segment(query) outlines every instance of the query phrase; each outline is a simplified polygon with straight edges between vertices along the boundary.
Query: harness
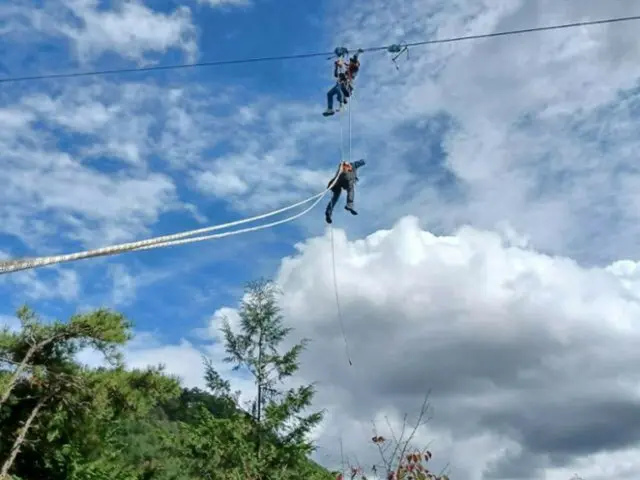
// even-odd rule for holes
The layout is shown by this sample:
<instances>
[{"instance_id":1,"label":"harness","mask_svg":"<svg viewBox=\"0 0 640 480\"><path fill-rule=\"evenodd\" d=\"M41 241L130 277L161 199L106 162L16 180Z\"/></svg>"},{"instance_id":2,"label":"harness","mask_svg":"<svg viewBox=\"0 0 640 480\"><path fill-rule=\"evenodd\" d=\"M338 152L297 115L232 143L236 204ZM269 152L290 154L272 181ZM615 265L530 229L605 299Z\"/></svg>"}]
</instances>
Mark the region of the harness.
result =
<instances>
[{"instance_id":1,"label":"harness","mask_svg":"<svg viewBox=\"0 0 640 480\"><path fill-rule=\"evenodd\" d=\"M341 71L341 69L344 65L341 59L338 59L335 63L334 76L337 78L338 82L346 87L351 88L352 82L356 76L359 70L360 65L358 61L350 61L346 67L346 71Z\"/></svg>"}]
</instances>

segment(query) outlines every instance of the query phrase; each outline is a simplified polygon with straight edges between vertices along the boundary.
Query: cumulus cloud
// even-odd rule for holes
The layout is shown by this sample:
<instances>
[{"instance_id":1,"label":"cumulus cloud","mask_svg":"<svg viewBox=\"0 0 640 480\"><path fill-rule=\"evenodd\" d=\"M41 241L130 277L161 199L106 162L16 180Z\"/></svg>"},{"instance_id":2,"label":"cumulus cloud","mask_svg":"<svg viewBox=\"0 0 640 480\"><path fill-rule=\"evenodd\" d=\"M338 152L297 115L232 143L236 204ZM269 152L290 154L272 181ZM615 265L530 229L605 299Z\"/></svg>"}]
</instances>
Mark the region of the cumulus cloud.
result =
<instances>
[{"instance_id":1,"label":"cumulus cloud","mask_svg":"<svg viewBox=\"0 0 640 480\"><path fill-rule=\"evenodd\" d=\"M450 236L436 236L420 229L416 217L405 217L390 230L376 232L363 239L349 241L341 231L335 231L336 265L344 319L354 364L351 369L346 362L332 288L329 235L312 239L298 246L298 254L284 260L277 279L285 291L283 302L286 317L297 333L314 339L304 361L303 378L331 387L320 396L336 411L330 433L342 433L352 446L367 440L371 420L384 411L412 412L430 388L434 416L429 433L439 457L450 460L455 478L559 478L574 466L587 478L606 478L598 473L617 466L607 452L623 453L637 446L640 434L631 418L640 413L639 378L633 367L639 361L636 346L640 336L636 320L640 311L640 299L635 262L617 263L607 268L585 268L569 258L548 256L511 243L508 238L467 227ZM361 427L339 428L346 420ZM628 472L640 473L640 463Z\"/></svg>"},{"instance_id":2,"label":"cumulus cloud","mask_svg":"<svg viewBox=\"0 0 640 480\"><path fill-rule=\"evenodd\" d=\"M164 365L168 373L178 376L184 385L193 386L203 386L204 373L205 372L202 353L190 343L184 340L175 345L158 345L155 349L153 346L135 347L127 349L125 353L125 358L128 366L132 368L144 368L149 365Z\"/></svg>"}]
</instances>

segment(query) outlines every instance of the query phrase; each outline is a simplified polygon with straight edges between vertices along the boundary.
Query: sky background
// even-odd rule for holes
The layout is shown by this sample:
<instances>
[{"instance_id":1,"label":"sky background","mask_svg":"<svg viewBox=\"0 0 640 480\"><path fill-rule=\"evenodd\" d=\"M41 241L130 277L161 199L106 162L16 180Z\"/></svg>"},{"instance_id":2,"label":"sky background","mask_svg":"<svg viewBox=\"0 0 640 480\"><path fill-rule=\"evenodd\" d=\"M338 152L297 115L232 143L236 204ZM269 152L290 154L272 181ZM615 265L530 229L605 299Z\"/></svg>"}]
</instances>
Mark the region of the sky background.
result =
<instances>
[{"instance_id":1,"label":"sky background","mask_svg":"<svg viewBox=\"0 0 640 480\"><path fill-rule=\"evenodd\" d=\"M356 193L357 218L337 207L334 228L338 282L354 367L347 364L334 301L330 240L321 205L292 224L213 241L64 264L0 277L0 320L13 325L15 309L26 302L46 318L65 318L73 313L105 305L120 310L135 322L137 337L125 351L131 367L163 363L189 386L203 386L201 354L209 355L225 374L219 327L224 314L233 321L244 283L265 275L282 286L285 321L295 328L292 342L304 336L312 339L295 382L318 382L317 407L327 409L327 420L314 434L319 446L316 458L330 468L340 464L340 439L349 461L373 464L372 422L397 424L405 412L415 412L430 389L433 418L418 438L431 443L436 467L447 464L455 480L569 479L575 472L586 479L637 479L640 475L640 377L637 372L640 304L640 176L637 120L640 107L638 23L626 23L419 47L400 59L398 72L385 52L364 54L352 107L352 159L366 158ZM323 57L290 61L0 84L0 256L40 256L71 252L219 224L286 206L322 191L341 156L340 117L321 117L332 80L332 62ZM77 71L328 51L340 45L358 48L639 14L640 4L632 0L202 0L183 1L11 0L0 3L0 78ZM252 395L246 379L233 377L235 386Z\"/></svg>"}]
</instances>

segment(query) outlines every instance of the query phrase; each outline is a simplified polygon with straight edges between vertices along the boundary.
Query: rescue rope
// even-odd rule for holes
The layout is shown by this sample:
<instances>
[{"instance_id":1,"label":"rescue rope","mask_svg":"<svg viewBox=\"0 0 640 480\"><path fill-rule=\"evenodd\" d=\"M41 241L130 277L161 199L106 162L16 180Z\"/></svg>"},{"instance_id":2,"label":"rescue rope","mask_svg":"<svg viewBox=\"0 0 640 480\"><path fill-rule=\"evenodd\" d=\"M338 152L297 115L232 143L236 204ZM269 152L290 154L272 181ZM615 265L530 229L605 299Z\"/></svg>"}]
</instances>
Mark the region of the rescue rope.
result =
<instances>
[{"instance_id":1,"label":"rescue rope","mask_svg":"<svg viewBox=\"0 0 640 480\"><path fill-rule=\"evenodd\" d=\"M7 260L0 263L0 274L8 273L89 258L114 255L129 252L177 245L213 239L260 230L292 221L307 213L316 206L333 186L337 179L324 191L295 204L263 214L248 218L227 223L144 240L105 247L81 252L51 256ZM300 206L313 200L317 200L310 207L297 214L278 221L266 224L219 234L209 235L192 238L185 238L199 234L243 224L273 216Z\"/></svg>"},{"instance_id":2,"label":"rescue rope","mask_svg":"<svg viewBox=\"0 0 640 480\"><path fill-rule=\"evenodd\" d=\"M138 251L156 248L180 245L185 244L214 239L260 230L280 225L294 220L304 215L314 208L322 199L325 194L334 185L337 180L337 178L330 186L312 205L301 212L281 220L257 226L222 233L183 239L164 242L135 248L133 250Z\"/></svg>"},{"instance_id":3,"label":"rescue rope","mask_svg":"<svg viewBox=\"0 0 640 480\"><path fill-rule=\"evenodd\" d=\"M334 290L338 316L341 332L345 345L345 351L350 367L352 364L347 337L345 332L339 293L337 278L337 273L335 255L334 233L332 225L330 225L331 252ZM353 106L353 95L351 95L350 106L348 107L349 127L349 152L348 161L351 162L351 110ZM339 117L340 131L340 136L341 142L340 146L341 154L341 162L345 160L344 147L344 137L342 119Z\"/></svg>"}]
</instances>

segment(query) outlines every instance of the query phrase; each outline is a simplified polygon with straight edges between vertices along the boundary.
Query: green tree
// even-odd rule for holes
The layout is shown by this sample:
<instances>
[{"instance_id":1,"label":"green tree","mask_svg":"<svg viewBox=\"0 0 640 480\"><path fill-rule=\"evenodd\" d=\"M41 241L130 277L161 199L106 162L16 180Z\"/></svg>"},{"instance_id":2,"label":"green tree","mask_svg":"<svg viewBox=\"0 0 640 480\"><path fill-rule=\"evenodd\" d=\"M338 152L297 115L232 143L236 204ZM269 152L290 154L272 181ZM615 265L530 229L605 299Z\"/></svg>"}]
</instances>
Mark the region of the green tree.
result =
<instances>
[{"instance_id":1,"label":"green tree","mask_svg":"<svg viewBox=\"0 0 640 480\"><path fill-rule=\"evenodd\" d=\"M295 372L302 344L279 356L276 345L289 331L277 322L262 322L261 363L256 363L261 379L260 425L256 423L255 416L237 407L237 395L231 394L229 382L221 378L208 362L206 380L209 391L181 388L177 379L167 375L161 367L127 370L117 349L131 337L129 324L122 315L104 310L74 316L67 322L42 323L33 312L24 307L19 313L23 328L16 333L5 329L0 333L0 391L6 399L0 409L0 478L12 475L13 480L221 480L334 480L328 472L305 457L311 446L305 439L305 428L320 421L321 414L302 416L303 410L310 404L313 392L310 387L279 392L277 383ZM111 365L95 369L79 364L75 356L86 345L102 352ZM259 305L245 313L279 312L271 307L261 310ZM260 456L255 450L260 440ZM233 337L244 343L242 335Z\"/></svg>"},{"instance_id":2,"label":"green tree","mask_svg":"<svg viewBox=\"0 0 640 480\"><path fill-rule=\"evenodd\" d=\"M5 367L0 371L1 389L0 400L3 442L0 446L4 459L0 468L0 478L7 477L27 439L30 430L38 424L38 416L42 415L48 405L59 410L69 407L70 395L83 389L82 379L79 375L80 369L73 357L84 347L90 346L102 353L109 362L121 361L116 348L130 338L129 324L122 315L105 310L99 310L87 314L75 315L66 323L57 321L46 325L27 307L23 307L17 312L23 328L17 333L4 328L0 333L0 359ZM10 447L4 442L13 437ZM13 424L13 432L6 429ZM5 408L11 403L10 413Z\"/></svg>"},{"instance_id":3,"label":"green tree","mask_svg":"<svg viewBox=\"0 0 640 480\"><path fill-rule=\"evenodd\" d=\"M227 356L223 361L233 364L234 370L244 369L252 375L256 388L256 396L251 405L251 413L255 424L253 436L257 460L271 471L283 471L294 465L299 465L301 460L313 451L313 445L306 439L311 429L322 421L323 412L316 412L305 415L305 411L311 406L315 390L313 384L285 390L280 389L285 380L295 374L299 367L299 356L309 341L305 338L285 352L280 354L280 346L292 329L285 326L278 303L278 291L272 282L262 280L248 284L239 312L240 320L240 332L234 332L228 320L224 320L222 328ZM218 394L229 396L229 385L208 363L207 368L207 379L209 387ZM265 439L277 443L278 449L265 452Z\"/></svg>"},{"instance_id":4,"label":"green tree","mask_svg":"<svg viewBox=\"0 0 640 480\"><path fill-rule=\"evenodd\" d=\"M108 362L121 361L117 348L131 338L130 325L122 315L103 309L87 314L74 315L67 323L58 321L48 324L43 323L35 313L25 305L18 310L17 315L22 327L19 332L11 332L6 326L0 333L0 360L15 367L11 374L3 376L3 381L0 385L0 408L8 400L16 384L30 365L44 367L66 362L82 348L90 347L102 353Z\"/></svg>"},{"instance_id":5,"label":"green tree","mask_svg":"<svg viewBox=\"0 0 640 480\"><path fill-rule=\"evenodd\" d=\"M169 449L165 436L170 436L172 426L155 412L159 405L177 397L180 392L179 381L164 374L161 368L136 369L131 371L118 367L114 369L101 369L85 372L85 390L74 397L73 402L76 407L72 415L64 415L50 416L45 424L48 434L40 446L41 451L50 451L56 453L51 457L50 466L57 476L51 478L78 480L86 478L115 479L123 478L138 479L153 474L155 479L170 466L166 461L170 456L164 451Z\"/></svg>"}]
</instances>

